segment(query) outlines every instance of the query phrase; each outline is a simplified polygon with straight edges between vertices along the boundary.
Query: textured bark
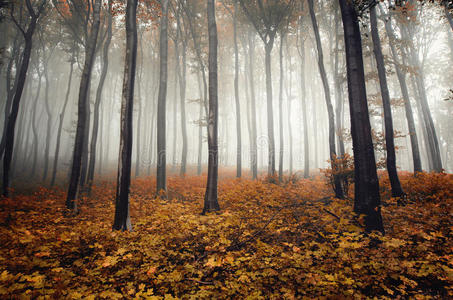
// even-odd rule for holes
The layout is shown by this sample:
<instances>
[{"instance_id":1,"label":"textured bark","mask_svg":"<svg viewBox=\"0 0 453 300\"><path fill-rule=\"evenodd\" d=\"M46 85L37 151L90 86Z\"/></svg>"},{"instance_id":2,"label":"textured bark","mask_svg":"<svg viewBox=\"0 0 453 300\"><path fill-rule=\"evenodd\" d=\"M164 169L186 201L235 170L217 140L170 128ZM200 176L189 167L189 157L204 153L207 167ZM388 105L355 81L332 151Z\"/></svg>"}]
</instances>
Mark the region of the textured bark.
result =
<instances>
[{"instance_id":1,"label":"textured bark","mask_svg":"<svg viewBox=\"0 0 453 300\"><path fill-rule=\"evenodd\" d=\"M215 0L207 0L208 36L209 34L209 55L208 59L209 79L209 104L208 127L208 148L209 152L208 163L208 171L206 192L204 199L204 206L202 214L213 211L217 211L220 210L217 193L218 173L218 91L218 83L217 48L218 44L217 35L217 29L215 17Z\"/></svg>"},{"instance_id":2,"label":"textured bark","mask_svg":"<svg viewBox=\"0 0 453 300\"><path fill-rule=\"evenodd\" d=\"M107 9L108 20L107 37L105 41L103 46L102 59L102 68L100 77L96 93L93 115L93 122L90 145L90 156L88 166L87 181L89 186L89 190L91 190L92 183L94 179L94 175L96 160L96 150L98 141L99 123L100 106L102 98L102 94L105 81L107 75L109 62L108 57L108 53L112 36L112 17L111 13L112 5L112 0L109 0Z\"/></svg>"},{"instance_id":3,"label":"textured bark","mask_svg":"<svg viewBox=\"0 0 453 300\"><path fill-rule=\"evenodd\" d=\"M396 165L396 158L394 141L393 122L389 91L387 83L385 66L383 54L382 53L380 39L377 26L376 8L374 7L370 9L371 36L372 34L374 56L375 56L379 79L382 100L384 113L385 132L386 152L387 156L386 157L387 170L389 175L389 179L391 184L392 196L395 197L400 197L405 196L399 180Z\"/></svg>"},{"instance_id":4,"label":"textured bark","mask_svg":"<svg viewBox=\"0 0 453 300\"><path fill-rule=\"evenodd\" d=\"M21 29L24 37L25 43L17 79L17 86L15 90L10 114L9 115L5 135L5 146L3 170L3 181L2 192L5 197L9 197L9 175L14 145L14 134L17 117L20 106L21 97L23 92L32 50L33 35L42 9L45 2L42 2L38 10L38 13L35 12L30 0L26 0L26 5L31 18L28 27L25 32Z\"/></svg>"},{"instance_id":5,"label":"textured bark","mask_svg":"<svg viewBox=\"0 0 453 300\"><path fill-rule=\"evenodd\" d=\"M354 161L355 170L354 174L355 188L354 211L358 214L365 214L365 226L367 231L371 231L376 230L384 232L384 228L382 222L380 203L379 184L377 175L368 109L366 98L366 92L361 40L358 18L353 3L347 0L339 0L343 23L347 66L348 88L351 125L351 134L353 143Z\"/></svg>"},{"instance_id":6,"label":"textured bark","mask_svg":"<svg viewBox=\"0 0 453 300\"><path fill-rule=\"evenodd\" d=\"M414 173L421 172L422 170L422 166L420 154L418 138L416 130L414 118L408 91L406 79L406 76L401 69L400 65L401 65L396 48L394 42L396 38L394 35L393 30L391 24L391 19L385 22L385 26L386 32L389 38L389 43L392 55L397 76L400 86L405 107L405 113L410 137L412 154ZM378 6L381 14L382 14L381 6Z\"/></svg>"},{"instance_id":7,"label":"textured bark","mask_svg":"<svg viewBox=\"0 0 453 300\"><path fill-rule=\"evenodd\" d=\"M314 32L317 47L318 59L318 66L324 90L324 94L327 108L328 116L329 128L328 126L329 153L331 164L332 171L334 172L336 169L335 161L336 157L335 134L335 119L334 112L331 100L330 89L324 64L323 57L323 51L320 38L319 30L314 10L313 0L308 0L309 6L309 11ZM334 187L335 197L341 199L345 198L344 196L340 180L338 176L334 174Z\"/></svg>"},{"instance_id":8,"label":"textured bark","mask_svg":"<svg viewBox=\"0 0 453 300\"><path fill-rule=\"evenodd\" d=\"M126 49L124 73L123 84L121 108L121 122L120 143L118 167L115 214L113 230L132 230L132 228L129 211L129 197L131 173L132 146L133 134L133 116L134 88L136 67L137 49L137 36L136 13L138 0L127 0L126 15Z\"/></svg>"},{"instance_id":9,"label":"textured bark","mask_svg":"<svg viewBox=\"0 0 453 300\"><path fill-rule=\"evenodd\" d=\"M75 200L77 196L78 189L81 172L82 157L85 146L85 141L87 114L89 107L88 98L89 86L94 59L98 33L99 32L101 0L96 0L93 9L93 22L90 35L88 39L85 51L85 61L82 73L79 91L78 106L78 117L75 141L72 161L72 165L66 203L66 208L77 211L76 210Z\"/></svg>"},{"instance_id":10,"label":"textured bark","mask_svg":"<svg viewBox=\"0 0 453 300\"><path fill-rule=\"evenodd\" d=\"M158 195L166 192L166 107L167 85L167 81L168 73L167 75L168 45L168 0L162 0L162 14L160 26L160 65L159 88L158 100L157 119L157 179L156 192Z\"/></svg>"},{"instance_id":11,"label":"textured bark","mask_svg":"<svg viewBox=\"0 0 453 300\"><path fill-rule=\"evenodd\" d=\"M335 26L334 33L335 37L334 60L334 82L336 105L335 118L336 116L336 129L338 144L338 156L343 157L345 153L345 149L343 137L343 125L344 103L343 92L341 86L339 70L339 24L340 22L338 14L338 2L335 2L335 13L334 18Z\"/></svg>"}]
</instances>

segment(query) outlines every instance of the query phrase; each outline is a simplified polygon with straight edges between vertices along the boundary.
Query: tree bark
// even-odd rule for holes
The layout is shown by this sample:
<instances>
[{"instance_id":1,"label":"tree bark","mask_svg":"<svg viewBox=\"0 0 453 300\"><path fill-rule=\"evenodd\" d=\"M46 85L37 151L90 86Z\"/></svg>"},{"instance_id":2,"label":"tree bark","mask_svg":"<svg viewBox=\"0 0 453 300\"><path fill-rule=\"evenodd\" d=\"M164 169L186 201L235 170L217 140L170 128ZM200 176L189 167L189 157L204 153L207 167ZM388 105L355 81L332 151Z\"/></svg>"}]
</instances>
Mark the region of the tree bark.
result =
<instances>
[{"instance_id":1,"label":"tree bark","mask_svg":"<svg viewBox=\"0 0 453 300\"><path fill-rule=\"evenodd\" d=\"M400 86L405 108L405 112L407 123L411 144L413 163L414 173L421 172L422 170L422 166L420 154L418 138L416 130L415 123L406 80L406 76L401 69L398 54L394 42L396 38L394 35L393 30L391 26L391 19L385 22L385 26L386 32L389 38L389 43L394 63L397 76ZM378 6L381 14L382 14L382 10L380 6Z\"/></svg>"},{"instance_id":2,"label":"tree bark","mask_svg":"<svg viewBox=\"0 0 453 300\"><path fill-rule=\"evenodd\" d=\"M162 14L160 26L160 65L159 88L158 100L157 119L157 186L156 192L158 196L166 192L166 106L167 82L168 73L167 75L168 45L168 0L162 0Z\"/></svg>"},{"instance_id":3,"label":"tree bark","mask_svg":"<svg viewBox=\"0 0 453 300\"><path fill-rule=\"evenodd\" d=\"M299 52L301 61L300 64L301 68L300 72L301 98L302 113L303 117L304 151L304 178L309 178L309 152L308 129L308 120L306 98L305 72L305 46L304 39L300 36L301 43Z\"/></svg>"},{"instance_id":4,"label":"tree bark","mask_svg":"<svg viewBox=\"0 0 453 300\"><path fill-rule=\"evenodd\" d=\"M5 147L3 171L3 194L5 197L9 197L9 192L10 170L14 145L14 134L17 117L20 106L20 102L25 83L26 78L32 50L33 36L42 9L45 2L42 2L37 13L35 12L30 0L26 0L26 5L31 19L26 31L20 29L23 34L25 42L22 58L17 79L17 86L15 90L10 114L9 115L5 135Z\"/></svg>"},{"instance_id":5,"label":"tree bark","mask_svg":"<svg viewBox=\"0 0 453 300\"><path fill-rule=\"evenodd\" d=\"M383 54L382 53L380 39L377 26L376 7L371 7L370 12L371 33L372 37L374 56L375 56L379 79L382 100L384 113L385 133L386 151L387 155L386 158L387 169L391 185L392 195L394 197L400 197L405 196L399 180L396 165L396 158L394 141L393 122L389 91L387 83L385 66Z\"/></svg>"},{"instance_id":6,"label":"tree bark","mask_svg":"<svg viewBox=\"0 0 453 300\"><path fill-rule=\"evenodd\" d=\"M100 12L101 0L96 0L93 9L93 22L91 32L85 50L85 60L80 85L78 103L78 117L75 141L72 161L72 165L70 178L66 202L66 208L76 211L77 209L75 202L77 195L81 171L82 157L85 146L85 140L87 115L87 110L89 109L88 96L90 79L93 65L97 40L97 36L99 31L100 19Z\"/></svg>"},{"instance_id":7,"label":"tree bark","mask_svg":"<svg viewBox=\"0 0 453 300\"><path fill-rule=\"evenodd\" d=\"M122 98L121 109L121 122L120 145L118 168L115 214L113 230L132 230L132 228L129 211L129 197L131 174L132 144L133 134L133 112L134 92L137 52L137 36L136 13L138 0L127 0L126 15L126 51L124 72Z\"/></svg>"},{"instance_id":8,"label":"tree bark","mask_svg":"<svg viewBox=\"0 0 453 300\"><path fill-rule=\"evenodd\" d=\"M92 132L91 136L90 149L90 157L89 161L87 178L88 186L90 192L94 178L94 174L96 161L96 151L98 139L100 106L102 98L102 94L106 77L107 75L109 62L108 55L111 39L112 41L112 16L111 12L112 6L112 0L108 0L108 20L107 37L104 43L103 51L102 56L103 60L101 73L96 93L96 97L94 105L93 120Z\"/></svg>"},{"instance_id":9,"label":"tree bark","mask_svg":"<svg viewBox=\"0 0 453 300\"><path fill-rule=\"evenodd\" d=\"M351 132L353 144L354 159L355 173L354 171L355 188L354 211L358 214L365 214L365 228L367 232L377 230L384 233L384 229L382 221L380 202L379 185L371 133L371 128L366 97L366 92L361 40L358 18L353 3L347 0L339 0L343 23L347 66L348 88L351 125Z\"/></svg>"},{"instance_id":10,"label":"tree bark","mask_svg":"<svg viewBox=\"0 0 453 300\"><path fill-rule=\"evenodd\" d=\"M328 131L329 149L329 153L333 175L334 181L334 190L336 198L343 199L344 195L339 176L336 175L337 167L335 161L336 157L335 134L335 119L334 112L331 100L330 91L329 85L323 59L323 51L320 38L319 30L314 10L313 0L308 0L310 14L316 42L318 55L318 66L324 90L324 94L327 108L328 116L329 127Z\"/></svg>"},{"instance_id":11,"label":"tree bark","mask_svg":"<svg viewBox=\"0 0 453 300\"><path fill-rule=\"evenodd\" d=\"M236 120L237 140L237 144L236 165L237 169L236 173L236 177L240 178L242 174L242 144L241 121L240 105L239 90L239 55L238 51L237 30L237 20L238 4L237 0L234 1L233 23L233 27L234 49L235 55L234 62L235 60L234 83L235 106L236 108Z\"/></svg>"},{"instance_id":12,"label":"tree bark","mask_svg":"<svg viewBox=\"0 0 453 300\"><path fill-rule=\"evenodd\" d=\"M204 206L202 214L206 214L208 212L220 210L217 194L218 170L218 86L218 82L217 51L218 42L217 37L217 29L215 17L215 0L207 0L207 13L208 23L209 45L208 70L209 68L209 104L208 127L208 148L209 152L208 163L208 168L207 185L204 200Z\"/></svg>"},{"instance_id":13,"label":"tree bark","mask_svg":"<svg viewBox=\"0 0 453 300\"><path fill-rule=\"evenodd\" d=\"M257 159L258 161L257 148L257 128L256 105L256 101L254 79L254 46L252 34L249 30L247 36L248 40L249 52L249 77L248 75L249 80L251 101L251 115L252 135L251 156L251 160L252 178L253 180L257 179L258 172Z\"/></svg>"}]
</instances>

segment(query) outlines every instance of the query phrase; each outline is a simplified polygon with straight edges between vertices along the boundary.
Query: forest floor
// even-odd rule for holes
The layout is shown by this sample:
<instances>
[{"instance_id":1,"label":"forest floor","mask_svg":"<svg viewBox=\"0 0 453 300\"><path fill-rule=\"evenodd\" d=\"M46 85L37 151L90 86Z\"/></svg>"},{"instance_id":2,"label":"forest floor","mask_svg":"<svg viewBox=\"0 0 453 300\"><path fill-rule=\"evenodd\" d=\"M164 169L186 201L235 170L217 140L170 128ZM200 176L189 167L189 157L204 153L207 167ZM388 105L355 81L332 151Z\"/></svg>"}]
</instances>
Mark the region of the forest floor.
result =
<instances>
[{"instance_id":1,"label":"forest floor","mask_svg":"<svg viewBox=\"0 0 453 300\"><path fill-rule=\"evenodd\" d=\"M40 188L26 195L18 193L11 199L0 199L0 299L49 298L89 299L142 298L150 299L197 298L263 298L286 299L327 296L331 298L361 298L377 296L381 298L453 298L453 174L421 174L415 179L411 173L401 173L401 181L409 197L403 206L389 196L389 184L385 174L380 177L386 235L363 233L360 217L352 214L352 200L331 199L331 188L322 177L275 185L259 180L224 178L219 182L219 200L221 212L201 217L205 177L168 178L170 201L154 198L155 178L134 179L131 194L132 232L112 232L115 184L104 182L94 186L91 196L79 202L80 214L69 217L64 207L65 194L63 190Z\"/></svg>"}]
</instances>

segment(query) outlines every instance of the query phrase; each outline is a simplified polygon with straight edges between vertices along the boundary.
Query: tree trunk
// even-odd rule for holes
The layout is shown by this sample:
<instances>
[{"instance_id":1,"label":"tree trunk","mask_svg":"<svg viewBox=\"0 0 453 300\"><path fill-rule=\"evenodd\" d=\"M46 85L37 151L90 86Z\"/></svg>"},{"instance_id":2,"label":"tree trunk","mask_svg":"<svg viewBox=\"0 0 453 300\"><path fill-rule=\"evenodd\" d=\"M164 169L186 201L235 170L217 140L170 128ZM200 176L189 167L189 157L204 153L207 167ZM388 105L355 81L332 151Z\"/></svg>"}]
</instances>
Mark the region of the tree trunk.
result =
<instances>
[{"instance_id":1,"label":"tree trunk","mask_svg":"<svg viewBox=\"0 0 453 300\"><path fill-rule=\"evenodd\" d=\"M284 152L283 123L283 82L284 78L283 65L283 47L285 35L282 31L280 38L279 60L280 70L279 93L279 150L279 162L278 179L281 184L283 177L283 157Z\"/></svg>"},{"instance_id":2,"label":"tree trunk","mask_svg":"<svg viewBox=\"0 0 453 300\"><path fill-rule=\"evenodd\" d=\"M33 137L32 156L32 166L30 174L30 178L33 178L35 174L36 170L37 161L38 145L38 135L37 130L36 119L37 105L41 89L42 75L39 71L39 66L37 66L38 80L38 85L35 98L34 100L32 118L32 123L31 121Z\"/></svg>"},{"instance_id":3,"label":"tree trunk","mask_svg":"<svg viewBox=\"0 0 453 300\"><path fill-rule=\"evenodd\" d=\"M272 94L272 86L271 63L271 54L273 46L274 39L272 38L265 46L265 58L266 80L266 89L267 107L268 145L268 176L271 180L275 174L275 150L274 127L273 115Z\"/></svg>"},{"instance_id":4,"label":"tree trunk","mask_svg":"<svg viewBox=\"0 0 453 300\"><path fill-rule=\"evenodd\" d=\"M343 126L342 117L344 113L344 100L341 86L339 70L339 35L338 31L339 27L338 8L338 2L335 2L335 13L334 17L335 27L335 38L334 61L334 82L336 105L336 109L335 113L336 119L336 129L338 144L338 150L340 158L344 157L345 151L343 136Z\"/></svg>"},{"instance_id":5,"label":"tree trunk","mask_svg":"<svg viewBox=\"0 0 453 300\"><path fill-rule=\"evenodd\" d=\"M242 144L241 121L240 107L239 88L239 55L238 51L237 30L237 19L238 5L237 1L234 1L233 24L233 32L234 44L235 60L234 83L235 106L236 108L236 120L237 140L236 168L237 167L236 177L240 178L242 174Z\"/></svg>"},{"instance_id":6,"label":"tree trunk","mask_svg":"<svg viewBox=\"0 0 453 300\"><path fill-rule=\"evenodd\" d=\"M25 33L23 32L25 43L18 75L17 86L15 90L10 114L9 115L5 135L5 147L3 171L3 195L8 198L9 192L9 174L11 165L14 143L14 139L15 127L22 94L24 87L30 59L31 55L33 36L40 13L40 11L36 14L29 0L26 0L28 11L31 17L31 20ZM41 10L43 5L41 5L40 10Z\"/></svg>"},{"instance_id":7,"label":"tree trunk","mask_svg":"<svg viewBox=\"0 0 453 300\"><path fill-rule=\"evenodd\" d=\"M318 66L321 78L323 84L324 92L328 115L329 129L328 133L329 147L329 154L334 180L334 187L335 197L340 199L344 199L344 196L339 176L335 174L337 167L335 161L336 157L335 134L335 118L330 94L330 90L326 72L323 59L323 52L320 37L319 30L314 10L313 0L308 0L309 6L309 10L310 14L316 42L318 55Z\"/></svg>"},{"instance_id":8,"label":"tree trunk","mask_svg":"<svg viewBox=\"0 0 453 300\"><path fill-rule=\"evenodd\" d=\"M249 53L249 77L248 75L249 80L251 101L251 115L252 135L251 156L251 160L252 178L253 180L257 179L257 175L258 171L257 162L258 155L257 154L257 131L256 108L256 102L254 80L254 46L252 34L249 30L247 34L248 39Z\"/></svg>"},{"instance_id":9,"label":"tree trunk","mask_svg":"<svg viewBox=\"0 0 453 300\"><path fill-rule=\"evenodd\" d=\"M51 186L55 185L56 176L58 168L59 150L60 152L61 136L64 122L64 118L66 111L67 106L69 99L70 91L71 87L73 71L73 65L75 61L75 55L74 51L73 51L70 62L70 69L67 90L66 89L65 101L62 110L62 111L59 116L59 123L57 131L57 137L55 153L54 162L51 180Z\"/></svg>"},{"instance_id":10,"label":"tree trunk","mask_svg":"<svg viewBox=\"0 0 453 300\"><path fill-rule=\"evenodd\" d=\"M187 160L188 137L187 136L186 113L185 103L186 101L186 84L187 68L186 64L187 50L187 45L186 36L183 36L180 23L179 16L179 9L178 11L177 24L178 28L177 29L182 41L182 51L181 55L182 59L182 71L179 59L179 48L177 44L175 44L177 55L177 73L179 77L180 98L181 122L182 140L183 138L182 151L181 163L180 172L180 176L185 176L186 172Z\"/></svg>"},{"instance_id":11,"label":"tree trunk","mask_svg":"<svg viewBox=\"0 0 453 300\"><path fill-rule=\"evenodd\" d=\"M198 147L197 170L197 174L199 177L202 173L202 131L203 111L203 105L201 85L200 76L198 71L197 75L197 79L200 99L199 104L199 115L198 136Z\"/></svg>"},{"instance_id":12,"label":"tree trunk","mask_svg":"<svg viewBox=\"0 0 453 300\"><path fill-rule=\"evenodd\" d=\"M395 197L400 197L405 196L399 180L396 165L396 158L394 141L393 122L389 91L387 83L385 66L383 54L382 53L380 40L377 26L376 7L371 7L370 12L371 33L372 37L374 56L375 56L378 73L383 106L384 114L385 131L386 153L387 154L386 161L389 178L391 184L392 196Z\"/></svg>"},{"instance_id":13,"label":"tree trunk","mask_svg":"<svg viewBox=\"0 0 453 300\"><path fill-rule=\"evenodd\" d=\"M411 144L413 163L414 173L421 172L422 168L419 146L418 138L416 130L415 123L408 90L406 81L406 77L400 67L400 64L396 48L393 41L397 38L394 35L393 30L391 26L391 19L385 22L385 26L386 32L389 38L389 43L393 59L397 76L400 86L404 102L405 108L405 112L409 133ZM378 6L381 14L382 14L381 6Z\"/></svg>"},{"instance_id":14,"label":"tree trunk","mask_svg":"<svg viewBox=\"0 0 453 300\"><path fill-rule=\"evenodd\" d=\"M132 230L132 228L129 211L129 197L131 174L132 144L133 134L133 112L134 92L137 52L137 37L136 14L138 0L127 0L126 17L126 51L122 95L121 114L120 150L119 155L115 213L115 217L113 226L113 230ZM167 7L166 0L164 6Z\"/></svg>"},{"instance_id":15,"label":"tree trunk","mask_svg":"<svg viewBox=\"0 0 453 300\"><path fill-rule=\"evenodd\" d=\"M301 42L300 47L300 53L301 64L300 62L301 69L300 76L301 76L300 80L301 88L301 100L303 120L304 142L304 178L309 178L309 152L308 129L308 120L306 98L305 74L305 49L304 38L300 37Z\"/></svg>"},{"instance_id":16,"label":"tree trunk","mask_svg":"<svg viewBox=\"0 0 453 300\"><path fill-rule=\"evenodd\" d=\"M289 75L289 82L287 86L287 90L286 94L287 98L287 112L288 114L287 119L288 125L289 147L289 175L292 176L293 172L293 145L292 122L292 117L291 119L292 111L292 79L291 58L289 46L289 43L286 43L287 53L287 62L286 62Z\"/></svg>"},{"instance_id":17,"label":"tree trunk","mask_svg":"<svg viewBox=\"0 0 453 300\"><path fill-rule=\"evenodd\" d=\"M91 136L90 149L90 158L88 168L87 180L88 184L88 190L91 191L92 184L94 179L94 175L96 160L96 150L98 138L100 106L102 98L102 94L105 81L107 75L109 62L108 55L109 48L112 37L112 16L111 12L112 6L112 0L108 0L108 19L107 38L104 43L103 51L102 56L103 60L101 73L96 93L96 97L94 105L93 120L92 132Z\"/></svg>"},{"instance_id":18,"label":"tree trunk","mask_svg":"<svg viewBox=\"0 0 453 300\"><path fill-rule=\"evenodd\" d=\"M86 128L87 115L88 105L89 107L88 99L89 85L94 59L97 40L97 36L99 31L100 19L100 12L101 0L96 0L94 5L93 14L93 22L90 36L87 42L85 54L85 60L80 85L78 103L78 117L72 164L71 172L67 196L66 203L66 208L76 211L75 200L77 196L79 182L81 171L82 157L84 148Z\"/></svg>"},{"instance_id":19,"label":"tree trunk","mask_svg":"<svg viewBox=\"0 0 453 300\"><path fill-rule=\"evenodd\" d=\"M50 143L51 139L52 115L50 108L49 101L49 91L50 83L48 73L48 60L44 62L44 76L46 81L45 90L45 110L47 115L46 134L45 146L44 159L44 167L42 180L44 181L47 179L48 173L49 163Z\"/></svg>"},{"instance_id":20,"label":"tree trunk","mask_svg":"<svg viewBox=\"0 0 453 300\"><path fill-rule=\"evenodd\" d=\"M220 210L217 195L218 169L218 129L218 102L217 53L217 29L215 17L215 0L207 0L207 16L208 20L209 48L208 66L209 72L209 104L208 127L208 148L209 152L208 161L208 168L207 185L204 200L204 206L202 214L213 211L217 211Z\"/></svg>"},{"instance_id":21,"label":"tree trunk","mask_svg":"<svg viewBox=\"0 0 453 300\"><path fill-rule=\"evenodd\" d=\"M339 0L343 23L347 66L348 88L351 125L351 132L353 144L354 159L355 173L354 171L355 188L354 211L358 214L365 214L365 226L367 231L379 230L384 234L384 229L382 221L380 202L379 185L371 133L371 128L366 97L365 79L362 52L361 39L358 18L353 4L347 0Z\"/></svg>"},{"instance_id":22,"label":"tree trunk","mask_svg":"<svg viewBox=\"0 0 453 300\"><path fill-rule=\"evenodd\" d=\"M167 77L168 41L167 27L168 25L168 0L162 0L162 14L160 26L160 65L159 88L158 100L157 119L157 186L156 193L159 195L166 192L166 105L167 83Z\"/></svg>"}]
</instances>

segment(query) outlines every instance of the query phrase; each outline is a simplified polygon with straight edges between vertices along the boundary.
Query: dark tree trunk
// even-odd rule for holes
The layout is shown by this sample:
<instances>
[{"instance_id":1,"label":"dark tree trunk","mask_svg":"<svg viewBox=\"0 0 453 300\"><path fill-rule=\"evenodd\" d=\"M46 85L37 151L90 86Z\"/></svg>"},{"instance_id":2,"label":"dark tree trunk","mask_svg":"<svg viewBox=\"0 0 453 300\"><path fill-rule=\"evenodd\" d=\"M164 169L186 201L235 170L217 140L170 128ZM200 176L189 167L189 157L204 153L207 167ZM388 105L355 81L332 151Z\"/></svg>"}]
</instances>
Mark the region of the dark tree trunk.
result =
<instances>
[{"instance_id":1,"label":"dark tree trunk","mask_svg":"<svg viewBox=\"0 0 453 300\"><path fill-rule=\"evenodd\" d=\"M396 158L394 141L393 122L389 91L387 83L385 66L383 54L382 53L380 40L377 25L376 8L374 7L369 10L370 12L371 33L372 37L374 56L375 56L378 73L384 113L385 132L386 152L387 156L386 158L387 170L389 175L389 179L391 184L392 194L393 197L400 197L405 196L399 180L396 165Z\"/></svg>"},{"instance_id":2,"label":"dark tree trunk","mask_svg":"<svg viewBox=\"0 0 453 300\"><path fill-rule=\"evenodd\" d=\"M355 188L354 211L358 214L365 214L365 226L367 231L371 231L376 230L384 232L381 213L380 202L379 185L371 133L371 128L366 97L365 79L362 52L361 39L358 18L353 4L347 0L339 0L342 16L344 32L347 67L348 86L352 141L353 141L354 162L355 170L354 174Z\"/></svg>"},{"instance_id":3,"label":"dark tree trunk","mask_svg":"<svg viewBox=\"0 0 453 300\"><path fill-rule=\"evenodd\" d=\"M88 96L90 79L93 65L100 22L100 12L101 0L96 0L94 5L93 14L93 22L91 32L87 42L85 54L85 60L80 85L78 103L78 117L72 162L72 166L66 202L66 208L76 211L75 200L77 196L78 189L81 172L82 157L85 146L85 140L87 117L87 110L89 110Z\"/></svg>"},{"instance_id":4,"label":"dark tree trunk","mask_svg":"<svg viewBox=\"0 0 453 300\"><path fill-rule=\"evenodd\" d=\"M330 90L326 72L325 70L323 58L323 52L320 37L319 30L314 10L313 0L308 0L309 6L309 10L310 14L316 42L318 55L318 66L324 90L324 94L327 108L328 115L329 129L328 137L329 143L329 153L334 180L334 187L335 197L340 199L344 199L344 196L339 176L335 175L335 172L337 168L335 162L336 157L335 134L335 118L330 94Z\"/></svg>"},{"instance_id":5,"label":"dark tree trunk","mask_svg":"<svg viewBox=\"0 0 453 300\"><path fill-rule=\"evenodd\" d=\"M41 89L42 75L39 70L39 66L37 66L38 80L38 85L35 98L34 100L31 125L32 127L33 138L32 147L32 166L30 174L30 178L33 178L35 174L36 170L37 161L38 145L38 137L36 121L37 105Z\"/></svg>"},{"instance_id":6,"label":"dark tree trunk","mask_svg":"<svg viewBox=\"0 0 453 300\"><path fill-rule=\"evenodd\" d=\"M120 146L117 183L115 217L113 226L113 230L132 230L132 228L129 211L129 197L131 174L132 143L133 135L133 113L134 91L137 51L137 37L136 14L138 0L128 0L126 11L126 50L121 107L121 125Z\"/></svg>"},{"instance_id":7,"label":"dark tree trunk","mask_svg":"<svg viewBox=\"0 0 453 300\"><path fill-rule=\"evenodd\" d=\"M236 109L236 120L237 140L236 168L237 167L236 177L240 178L242 174L242 144L241 121L240 107L239 88L239 55L238 51L237 30L237 19L238 5L237 1L234 1L233 24L233 33L234 43L235 61L234 84L235 105Z\"/></svg>"},{"instance_id":8,"label":"dark tree trunk","mask_svg":"<svg viewBox=\"0 0 453 300\"><path fill-rule=\"evenodd\" d=\"M168 41L168 35L167 31L168 21L168 0L162 0L162 14L160 26L160 65L159 88L158 100L157 119L157 186L156 193L159 195L166 192L166 106L167 84L167 77Z\"/></svg>"},{"instance_id":9,"label":"dark tree trunk","mask_svg":"<svg viewBox=\"0 0 453 300\"><path fill-rule=\"evenodd\" d=\"M207 185L204 200L204 206L202 214L213 211L217 211L220 210L217 194L218 170L218 129L218 97L217 56L217 29L215 17L215 0L207 0L207 13L208 23L209 45L209 56L208 60L209 78L209 104L208 127L208 148L209 152L208 163L208 168Z\"/></svg>"},{"instance_id":10,"label":"dark tree trunk","mask_svg":"<svg viewBox=\"0 0 453 300\"><path fill-rule=\"evenodd\" d=\"M397 38L394 35L393 30L391 24L391 19L385 22L385 26L386 32L389 38L389 43L393 59L397 76L400 86L405 107L405 112L409 134L411 143L412 155L413 161L414 173L421 172L422 168L419 146L418 138L416 130L415 123L408 90L406 81L406 77L400 67L400 64L396 48L393 41ZM379 5L379 7L381 14L383 13Z\"/></svg>"},{"instance_id":11,"label":"dark tree trunk","mask_svg":"<svg viewBox=\"0 0 453 300\"><path fill-rule=\"evenodd\" d=\"M283 47L285 35L284 33L281 33L280 39L279 58L280 71L279 92L279 148L279 160L278 179L281 183L283 179L283 170L284 144L283 131L284 133L283 126L283 82L284 78L283 65Z\"/></svg>"},{"instance_id":12,"label":"dark tree trunk","mask_svg":"<svg viewBox=\"0 0 453 300\"><path fill-rule=\"evenodd\" d=\"M20 106L20 102L25 83L32 48L33 36L44 2L40 6L38 13L35 12L30 1L31 0L26 0L28 12L31 17L30 23L26 31L22 31L25 42L22 58L17 79L17 86L15 90L10 114L9 115L5 135L5 147L3 171L3 195L8 198L9 192L9 175L11 165L14 143L14 136L17 117Z\"/></svg>"},{"instance_id":13,"label":"dark tree trunk","mask_svg":"<svg viewBox=\"0 0 453 300\"><path fill-rule=\"evenodd\" d=\"M71 57L70 64L70 68L68 84L65 97L65 101L63 106L62 111L59 116L59 123L57 131L57 137L55 153L54 162L51 180L51 186L55 185L56 176L58 168L59 152L60 151L61 137L64 122L64 118L66 111L67 106L69 99L70 91L71 87L73 70L73 65L75 62L75 53L73 52Z\"/></svg>"},{"instance_id":14,"label":"dark tree trunk","mask_svg":"<svg viewBox=\"0 0 453 300\"><path fill-rule=\"evenodd\" d=\"M100 106L102 98L102 94L104 85L108 70L109 61L108 57L108 53L112 36L112 17L111 13L112 5L112 0L108 0L108 19L107 38L104 43L102 56L103 60L101 73L96 93L96 97L94 105L93 119L92 134L91 133L90 152L89 150L90 155L87 178L89 192L91 189L92 183L94 179L94 175L96 160L96 150L98 138L99 126L99 122Z\"/></svg>"}]
</instances>

